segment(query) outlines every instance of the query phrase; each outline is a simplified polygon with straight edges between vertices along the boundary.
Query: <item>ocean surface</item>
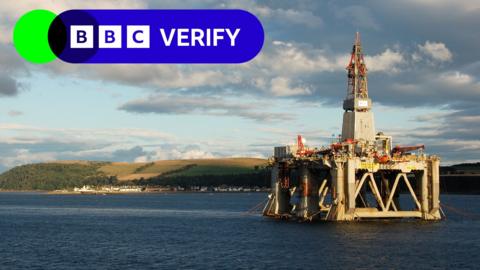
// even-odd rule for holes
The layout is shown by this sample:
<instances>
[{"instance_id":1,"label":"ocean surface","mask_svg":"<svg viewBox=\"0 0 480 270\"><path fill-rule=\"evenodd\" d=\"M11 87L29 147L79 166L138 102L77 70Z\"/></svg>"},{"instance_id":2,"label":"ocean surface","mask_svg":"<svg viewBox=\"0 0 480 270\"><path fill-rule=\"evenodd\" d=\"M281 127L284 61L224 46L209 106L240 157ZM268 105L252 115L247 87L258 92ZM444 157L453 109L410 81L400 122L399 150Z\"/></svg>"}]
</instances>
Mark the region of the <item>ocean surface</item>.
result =
<instances>
[{"instance_id":1,"label":"ocean surface","mask_svg":"<svg viewBox=\"0 0 480 270\"><path fill-rule=\"evenodd\" d=\"M247 210L264 200L266 193L195 193L116 195L51 195L35 193L0 193L0 269L378 269L480 269L480 196L454 195L443 195L441 201L451 207L445 210L448 219L440 222L403 221L385 221L350 223L303 223L278 221L262 217L259 213L246 215Z\"/></svg>"}]
</instances>

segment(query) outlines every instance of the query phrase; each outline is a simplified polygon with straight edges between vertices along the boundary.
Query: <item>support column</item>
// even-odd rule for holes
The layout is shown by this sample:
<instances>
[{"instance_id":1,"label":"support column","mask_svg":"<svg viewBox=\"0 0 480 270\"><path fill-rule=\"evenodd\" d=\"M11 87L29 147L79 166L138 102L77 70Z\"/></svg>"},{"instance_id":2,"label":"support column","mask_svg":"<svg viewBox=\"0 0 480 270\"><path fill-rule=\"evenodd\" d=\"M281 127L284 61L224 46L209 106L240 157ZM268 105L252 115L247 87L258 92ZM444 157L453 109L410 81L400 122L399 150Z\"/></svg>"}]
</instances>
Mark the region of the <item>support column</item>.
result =
<instances>
[{"instance_id":1,"label":"support column","mask_svg":"<svg viewBox=\"0 0 480 270\"><path fill-rule=\"evenodd\" d=\"M300 168L299 183L301 185L299 202L297 208L296 215L299 217L311 220L315 215L319 214L319 201L318 192L319 188L317 179L313 176L307 166L304 165Z\"/></svg>"},{"instance_id":2,"label":"support column","mask_svg":"<svg viewBox=\"0 0 480 270\"><path fill-rule=\"evenodd\" d=\"M347 170L345 174L346 176L346 181L345 181L347 185L346 188L346 196L347 196L346 200L348 204L348 213L352 215L354 211L356 206L355 201L355 191L356 187L355 182L355 160L353 159L348 159L346 165L346 170Z\"/></svg>"},{"instance_id":3,"label":"support column","mask_svg":"<svg viewBox=\"0 0 480 270\"><path fill-rule=\"evenodd\" d=\"M432 191L431 196L432 196L431 201L431 205L432 205L430 214L432 214L436 220L441 218L440 213L440 201L439 194L440 196L439 171L439 163L440 163L438 159L432 159L431 164L431 175L432 179L431 186Z\"/></svg>"},{"instance_id":4,"label":"support column","mask_svg":"<svg viewBox=\"0 0 480 270\"><path fill-rule=\"evenodd\" d=\"M421 172L420 187L421 204L422 218L424 219L428 219L428 215L430 210L428 197L429 195L429 183L428 185L429 176L428 178L429 172L429 166L426 166L424 170Z\"/></svg>"},{"instance_id":5,"label":"support column","mask_svg":"<svg viewBox=\"0 0 480 270\"><path fill-rule=\"evenodd\" d=\"M328 220L344 220L345 212L345 202L344 179L344 162L339 162L335 161L335 166L331 169L332 185L334 190L333 195L334 197L332 202L332 206L329 213L327 217Z\"/></svg>"},{"instance_id":6,"label":"support column","mask_svg":"<svg viewBox=\"0 0 480 270\"><path fill-rule=\"evenodd\" d=\"M284 187L282 184L282 179L283 181L285 177L289 177L285 174L286 172L283 167L285 165L281 163L276 163L272 170L272 188L274 192L274 198L273 213L271 214L278 216L288 215L290 212L290 196L288 187Z\"/></svg>"}]
</instances>

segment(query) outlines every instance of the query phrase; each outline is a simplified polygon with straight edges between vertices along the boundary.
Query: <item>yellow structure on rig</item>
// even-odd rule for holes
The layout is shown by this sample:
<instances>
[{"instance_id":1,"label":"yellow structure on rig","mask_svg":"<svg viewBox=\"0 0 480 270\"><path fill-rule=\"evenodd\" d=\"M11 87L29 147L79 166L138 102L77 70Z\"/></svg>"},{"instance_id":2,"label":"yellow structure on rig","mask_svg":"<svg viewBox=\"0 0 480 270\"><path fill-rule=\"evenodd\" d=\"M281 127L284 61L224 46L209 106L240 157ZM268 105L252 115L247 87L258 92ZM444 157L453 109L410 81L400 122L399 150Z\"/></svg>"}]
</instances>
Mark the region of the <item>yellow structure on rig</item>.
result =
<instances>
[{"instance_id":1,"label":"yellow structure on rig","mask_svg":"<svg viewBox=\"0 0 480 270\"><path fill-rule=\"evenodd\" d=\"M375 131L371 100L368 95L367 70L364 60L359 34L357 32L347 72L348 80L347 95L343 104L344 112L341 138L330 146L319 149L310 149L303 145L302 136L298 136L296 146L285 146L275 147L273 156L270 160L272 171L272 191L263 211L264 216L280 218L293 218L303 220L311 220L316 219L334 221L348 221L366 219L391 218L417 218L425 220L441 220L439 180L439 158L433 155L429 156L425 154L423 145L400 147L392 147L392 137ZM408 196L399 196L402 191Z\"/></svg>"}]
</instances>

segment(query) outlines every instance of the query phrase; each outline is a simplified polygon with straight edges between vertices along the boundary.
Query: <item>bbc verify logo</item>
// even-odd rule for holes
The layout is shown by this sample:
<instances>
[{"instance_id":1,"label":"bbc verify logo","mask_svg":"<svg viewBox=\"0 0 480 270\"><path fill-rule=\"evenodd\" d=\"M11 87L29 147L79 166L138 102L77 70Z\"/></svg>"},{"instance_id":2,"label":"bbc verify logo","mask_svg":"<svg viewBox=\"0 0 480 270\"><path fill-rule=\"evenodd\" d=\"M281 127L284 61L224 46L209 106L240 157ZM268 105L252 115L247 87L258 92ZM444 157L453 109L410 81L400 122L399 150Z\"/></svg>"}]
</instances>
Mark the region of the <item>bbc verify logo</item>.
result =
<instances>
[{"instance_id":1,"label":"bbc verify logo","mask_svg":"<svg viewBox=\"0 0 480 270\"><path fill-rule=\"evenodd\" d=\"M94 26L82 25L72 25L70 28L70 47L75 49L82 48L94 48ZM98 28L98 48L122 48L122 26L106 26L100 25ZM150 27L146 24L141 26L127 26L126 28L127 48L150 48Z\"/></svg>"},{"instance_id":2,"label":"bbc verify logo","mask_svg":"<svg viewBox=\"0 0 480 270\"><path fill-rule=\"evenodd\" d=\"M172 46L176 41L176 46L218 46L219 42L224 41L228 42L233 47L236 43L236 39L241 31L240 27L233 30L228 28L202 29L190 29L186 28L174 29L168 29L160 28L161 42L166 46ZM145 25L139 26L126 26L126 48L150 48L150 26ZM70 31L70 43L71 48L94 48L94 26L72 25ZM98 28L98 48L122 48L122 26L106 26L100 25Z\"/></svg>"},{"instance_id":3,"label":"bbc verify logo","mask_svg":"<svg viewBox=\"0 0 480 270\"><path fill-rule=\"evenodd\" d=\"M264 40L263 28L259 20L252 14L243 10L69 10L57 15L45 10L36 10L26 14L19 19L14 31L14 43L19 54L27 60L36 63L45 63L57 58L70 63L241 63L253 59L261 50ZM41 50L30 48L31 44L40 44ZM32 28L36 33L31 36Z\"/></svg>"}]
</instances>

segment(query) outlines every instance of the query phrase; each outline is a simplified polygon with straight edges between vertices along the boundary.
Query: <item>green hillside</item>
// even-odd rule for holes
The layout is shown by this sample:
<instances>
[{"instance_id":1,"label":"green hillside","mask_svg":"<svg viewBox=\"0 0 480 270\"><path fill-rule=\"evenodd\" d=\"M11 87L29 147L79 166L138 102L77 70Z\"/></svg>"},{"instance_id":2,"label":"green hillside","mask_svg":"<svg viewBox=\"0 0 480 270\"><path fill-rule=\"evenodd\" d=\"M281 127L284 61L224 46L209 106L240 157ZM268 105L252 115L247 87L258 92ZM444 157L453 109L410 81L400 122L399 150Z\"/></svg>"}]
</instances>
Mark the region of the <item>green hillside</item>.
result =
<instances>
[{"instance_id":1,"label":"green hillside","mask_svg":"<svg viewBox=\"0 0 480 270\"><path fill-rule=\"evenodd\" d=\"M227 158L222 159L176 160L169 160L144 163L106 162L72 161L64 161L23 165L14 168L0 175L0 189L17 190L44 190L69 189L86 185L120 185L125 183L146 185L150 184L170 184L182 183L186 185L192 181L198 182L199 176L202 180L214 177L216 182L222 182L221 178L230 179L239 179L243 176L250 178L259 173L258 169L266 165L266 160L250 158Z\"/></svg>"},{"instance_id":2,"label":"green hillside","mask_svg":"<svg viewBox=\"0 0 480 270\"><path fill-rule=\"evenodd\" d=\"M115 177L111 177L97 170L102 166L102 163L41 163L39 164L33 164L18 166L0 175L0 188L11 190L50 190L70 188L77 186L90 185L101 185L112 184L116 182Z\"/></svg>"}]
</instances>

